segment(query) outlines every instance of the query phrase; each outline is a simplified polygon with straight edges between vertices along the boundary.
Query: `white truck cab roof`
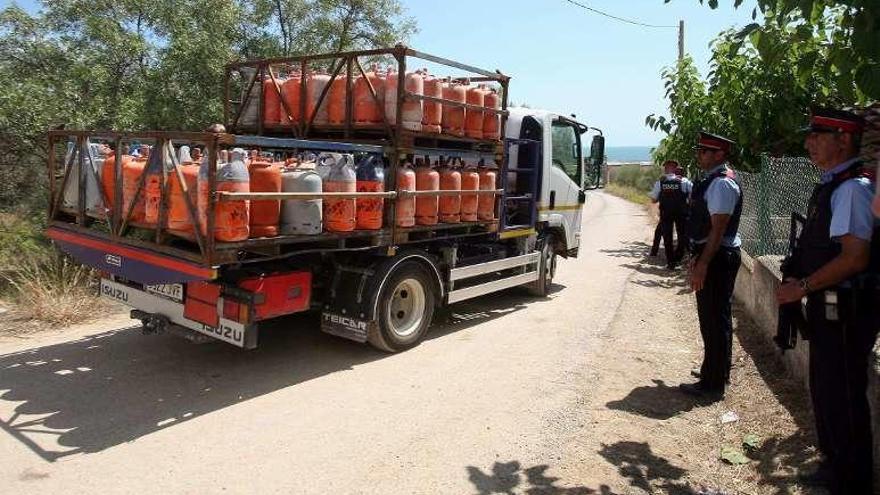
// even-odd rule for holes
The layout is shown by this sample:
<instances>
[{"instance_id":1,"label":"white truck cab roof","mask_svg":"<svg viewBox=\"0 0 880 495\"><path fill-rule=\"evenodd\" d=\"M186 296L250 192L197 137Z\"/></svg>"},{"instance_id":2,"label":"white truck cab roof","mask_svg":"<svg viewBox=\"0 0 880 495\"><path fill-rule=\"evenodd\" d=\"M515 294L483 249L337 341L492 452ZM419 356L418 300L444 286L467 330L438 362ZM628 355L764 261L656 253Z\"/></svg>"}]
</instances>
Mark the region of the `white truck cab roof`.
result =
<instances>
[{"instance_id":1,"label":"white truck cab roof","mask_svg":"<svg viewBox=\"0 0 880 495\"><path fill-rule=\"evenodd\" d=\"M543 124L558 119L563 119L576 125L580 130L581 134L585 133L588 129L587 125L577 121L575 118L547 110L521 107L508 107L509 112L506 129L506 137L511 138L519 138L521 128L522 120L527 117L531 117Z\"/></svg>"}]
</instances>

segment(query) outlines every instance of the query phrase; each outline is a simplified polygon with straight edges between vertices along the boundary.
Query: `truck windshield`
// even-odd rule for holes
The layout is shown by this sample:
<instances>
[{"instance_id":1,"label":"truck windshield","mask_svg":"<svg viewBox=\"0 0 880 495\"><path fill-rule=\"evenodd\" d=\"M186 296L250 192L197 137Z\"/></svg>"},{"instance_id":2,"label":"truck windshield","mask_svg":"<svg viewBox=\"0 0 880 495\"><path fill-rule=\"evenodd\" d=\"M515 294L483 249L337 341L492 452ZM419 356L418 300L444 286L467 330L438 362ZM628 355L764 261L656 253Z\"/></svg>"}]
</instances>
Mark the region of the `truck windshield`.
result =
<instances>
[{"instance_id":1,"label":"truck windshield","mask_svg":"<svg viewBox=\"0 0 880 495\"><path fill-rule=\"evenodd\" d=\"M552 128L552 163L563 170L569 178L571 178L580 188L581 182L580 149L579 134L574 126L564 121L553 121Z\"/></svg>"}]
</instances>

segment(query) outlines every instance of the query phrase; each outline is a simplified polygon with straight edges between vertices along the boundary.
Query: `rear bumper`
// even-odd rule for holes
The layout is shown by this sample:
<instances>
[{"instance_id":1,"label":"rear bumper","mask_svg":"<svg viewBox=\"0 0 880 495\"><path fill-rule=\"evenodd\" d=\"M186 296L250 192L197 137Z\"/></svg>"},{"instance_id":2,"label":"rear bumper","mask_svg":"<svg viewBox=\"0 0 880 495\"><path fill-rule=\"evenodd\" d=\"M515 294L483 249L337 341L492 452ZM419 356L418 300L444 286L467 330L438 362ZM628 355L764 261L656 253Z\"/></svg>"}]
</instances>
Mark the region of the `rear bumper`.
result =
<instances>
[{"instance_id":1,"label":"rear bumper","mask_svg":"<svg viewBox=\"0 0 880 495\"><path fill-rule=\"evenodd\" d=\"M184 316L184 305L166 298L152 294L136 288L106 279L101 279L101 296L134 308L151 315L159 315L165 318L171 323L214 338L245 349L255 348L257 344L257 327L253 324L246 325L226 318L220 317L216 326L212 326L189 319ZM222 308L222 299L218 305Z\"/></svg>"},{"instance_id":2,"label":"rear bumper","mask_svg":"<svg viewBox=\"0 0 880 495\"><path fill-rule=\"evenodd\" d=\"M97 237L56 227L50 227L45 234L59 245L61 249L83 264L108 273L145 284L178 283L202 280L211 280L217 277L217 268L197 264L147 250L117 243Z\"/></svg>"}]
</instances>

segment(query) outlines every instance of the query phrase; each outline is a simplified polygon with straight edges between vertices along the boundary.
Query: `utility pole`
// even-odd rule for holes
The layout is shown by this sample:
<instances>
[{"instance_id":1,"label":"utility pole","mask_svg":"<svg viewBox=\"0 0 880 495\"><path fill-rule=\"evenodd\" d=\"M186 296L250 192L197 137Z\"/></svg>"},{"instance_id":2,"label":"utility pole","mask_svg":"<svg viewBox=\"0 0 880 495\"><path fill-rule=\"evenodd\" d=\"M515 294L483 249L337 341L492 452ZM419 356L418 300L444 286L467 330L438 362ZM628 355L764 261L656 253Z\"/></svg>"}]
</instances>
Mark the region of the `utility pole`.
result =
<instances>
[{"instance_id":1,"label":"utility pole","mask_svg":"<svg viewBox=\"0 0 880 495\"><path fill-rule=\"evenodd\" d=\"M684 21L680 20L679 24L678 47L678 59L680 63L683 60L684 56Z\"/></svg>"}]
</instances>

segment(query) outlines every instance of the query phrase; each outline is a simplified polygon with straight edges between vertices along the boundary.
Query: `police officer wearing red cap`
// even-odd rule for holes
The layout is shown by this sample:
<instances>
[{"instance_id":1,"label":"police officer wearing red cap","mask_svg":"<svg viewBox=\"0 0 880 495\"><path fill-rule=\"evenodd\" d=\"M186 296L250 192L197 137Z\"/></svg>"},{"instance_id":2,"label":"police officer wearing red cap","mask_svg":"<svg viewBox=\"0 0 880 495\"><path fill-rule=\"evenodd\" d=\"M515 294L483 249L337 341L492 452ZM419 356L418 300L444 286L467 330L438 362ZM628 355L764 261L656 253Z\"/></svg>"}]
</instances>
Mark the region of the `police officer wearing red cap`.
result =
<instances>
[{"instance_id":1,"label":"police officer wearing red cap","mask_svg":"<svg viewBox=\"0 0 880 495\"><path fill-rule=\"evenodd\" d=\"M872 493L872 444L869 406L866 394L869 356L877 336L880 319L877 277L880 266L878 229L871 211L873 187L870 174L858 159L863 122L856 114L819 108L813 112L805 144L812 160L823 172L820 183L815 187L809 202L807 217L791 260L795 277L787 278L777 292L777 300L781 305L806 299L807 332L810 342L810 389L817 429L819 448L825 458L809 481L827 484L834 494L860 495Z\"/></svg>"},{"instance_id":2,"label":"police officer wearing red cap","mask_svg":"<svg viewBox=\"0 0 880 495\"><path fill-rule=\"evenodd\" d=\"M690 204L689 233L691 241L690 283L696 295L700 329L704 347L704 356L700 371L700 380L692 384L682 384L681 389L686 393L715 401L723 397L731 366L732 342L732 326L731 305L735 281L741 259L738 229L742 208L742 195L733 170L728 162L734 143L729 139L701 131L696 149L698 163L705 175L692 189Z\"/></svg>"},{"instance_id":3,"label":"police officer wearing red cap","mask_svg":"<svg viewBox=\"0 0 880 495\"><path fill-rule=\"evenodd\" d=\"M693 184L686 178L677 173L680 169L678 161L668 160L664 164L664 175L654 185L650 195L653 202L659 203L660 219L650 254L656 256L659 248L658 230L663 239L666 259L668 269L672 270L678 262L682 259L687 242L684 223L687 217L688 200ZM678 234L678 244L673 250L673 229Z\"/></svg>"}]
</instances>

